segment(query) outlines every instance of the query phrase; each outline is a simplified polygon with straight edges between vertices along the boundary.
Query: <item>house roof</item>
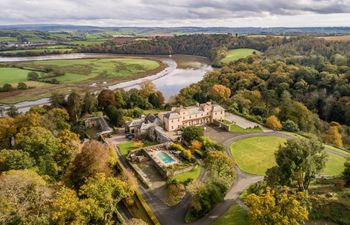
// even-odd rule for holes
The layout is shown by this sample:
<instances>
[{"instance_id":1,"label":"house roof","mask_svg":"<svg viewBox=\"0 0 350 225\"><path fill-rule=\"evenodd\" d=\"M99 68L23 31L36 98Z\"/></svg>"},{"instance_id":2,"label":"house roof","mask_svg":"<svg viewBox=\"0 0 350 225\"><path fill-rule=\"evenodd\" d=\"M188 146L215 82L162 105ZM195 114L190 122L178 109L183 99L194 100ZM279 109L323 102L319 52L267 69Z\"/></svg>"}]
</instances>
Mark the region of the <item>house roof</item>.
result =
<instances>
[{"instance_id":1,"label":"house roof","mask_svg":"<svg viewBox=\"0 0 350 225\"><path fill-rule=\"evenodd\" d=\"M167 112L169 113L165 114L165 117L169 119L174 119L181 118L181 117L178 113L174 112Z\"/></svg>"},{"instance_id":2,"label":"house roof","mask_svg":"<svg viewBox=\"0 0 350 225\"><path fill-rule=\"evenodd\" d=\"M213 110L214 112L223 111L225 110L222 106L215 104L213 108Z\"/></svg>"}]
</instances>

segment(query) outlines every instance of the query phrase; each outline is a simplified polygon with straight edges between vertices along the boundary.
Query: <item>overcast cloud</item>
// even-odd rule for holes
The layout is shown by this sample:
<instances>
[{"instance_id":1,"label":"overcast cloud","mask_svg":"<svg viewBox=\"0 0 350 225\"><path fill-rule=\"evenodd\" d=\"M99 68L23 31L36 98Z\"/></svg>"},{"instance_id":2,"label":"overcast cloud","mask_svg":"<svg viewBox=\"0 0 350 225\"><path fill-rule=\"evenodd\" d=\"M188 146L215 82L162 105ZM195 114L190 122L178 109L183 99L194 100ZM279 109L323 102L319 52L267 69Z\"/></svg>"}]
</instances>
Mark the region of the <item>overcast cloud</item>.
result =
<instances>
[{"instance_id":1,"label":"overcast cloud","mask_svg":"<svg viewBox=\"0 0 350 225\"><path fill-rule=\"evenodd\" d=\"M350 0L0 0L0 24L31 24L35 23L46 24L50 23L110 26L228 26L236 27L243 26L350 26Z\"/></svg>"}]
</instances>

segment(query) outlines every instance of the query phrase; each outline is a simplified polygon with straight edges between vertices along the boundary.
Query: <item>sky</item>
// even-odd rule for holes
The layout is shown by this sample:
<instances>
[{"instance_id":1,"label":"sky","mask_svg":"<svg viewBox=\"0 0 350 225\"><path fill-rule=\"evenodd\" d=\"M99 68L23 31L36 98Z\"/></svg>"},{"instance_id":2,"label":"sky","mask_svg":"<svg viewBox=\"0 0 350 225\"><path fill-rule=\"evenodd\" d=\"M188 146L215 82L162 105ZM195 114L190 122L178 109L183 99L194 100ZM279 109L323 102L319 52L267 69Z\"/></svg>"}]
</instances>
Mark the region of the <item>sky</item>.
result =
<instances>
[{"instance_id":1,"label":"sky","mask_svg":"<svg viewBox=\"0 0 350 225\"><path fill-rule=\"evenodd\" d=\"M289 27L332 26L350 26L350 0L0 0L0 25L21 24L61 24L107 26L152 26L163 27L186 26L200 26L205 27L212 26L241 27L274 27L278 26Z\"/></svg>"}]
</instances>

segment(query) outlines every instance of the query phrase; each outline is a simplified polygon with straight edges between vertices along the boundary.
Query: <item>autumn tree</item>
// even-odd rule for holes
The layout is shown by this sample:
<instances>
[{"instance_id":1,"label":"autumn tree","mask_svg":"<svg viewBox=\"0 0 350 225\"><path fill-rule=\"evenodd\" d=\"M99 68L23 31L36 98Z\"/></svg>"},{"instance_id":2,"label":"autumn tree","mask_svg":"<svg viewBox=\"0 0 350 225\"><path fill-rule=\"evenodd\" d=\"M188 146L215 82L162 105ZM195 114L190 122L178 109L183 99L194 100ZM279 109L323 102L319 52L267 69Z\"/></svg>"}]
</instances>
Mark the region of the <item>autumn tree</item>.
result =
<instances>
[{"instance_id":1,"label":"autumn tree","mask_svg":"<svg viewBox=\"0 0 350 225\"><path fill-rule=\"evenodd\" d=\"M93 176L99 173L103 173L110 177L113 173L112 167L113 160L116 160L116 157L113 152L108 146L101 143L93 140L94 141L89 141L85 143L81 151L75 158L73 162L73 167L69 173L70 180L73 185L77 189L83 184L85 183L88 178Z\"/></svg>"},{"instance_id":2,"label":"autumn tree","mask_svg":"<svg viewBox=\"0 0 350 225\"><path fill-rule=\"evenodd\" d=\"M35 159L35 166L39 169L40 174L44 174L49 175L57 179L61 173L62 174L67 166L69 161L71 161L73 157L78 150L79 140L77 135L67 130L59 133L57 137L54 136L52 132L42 127L31 127L26 129L22 129L16 136L16 148L21 149L29 154L31 158Z\"/></svg>"},{"instance_id":3,"label":"autumn tree","mask_svg":"<svg viewBox=\"0 0 350 225\"><path fill-rule=\"evenodd\" d=\"M29 153L19 150L12 150L2 149L4 150L0 150L0 173L5 171L14 170L18 170L32 168L34 164L34 160L30 157Z\"/></svg>"},{"instance_id":4,"label":"autumn tree","mask_svg":"<svg viewBox=\"0 0 350 225\"><path fill-rule=\"evenodd\" d=\"M296 185L301 190L308 190L310 183L320 172L324 168L327 157L323 147L322 143L316 140L302 139L293 139L287 141L285 145L280 146L278 150L275 154L276 161L277 165L267 170L265 179L267 180L270 185L285 185L289 186Z\"/></svg>"},{"instance_id":5,"label":"autumn tree","mask_svg":"<svg viewBox=\"0 0 350 225\"><path fill-rule=\"evenodd\" d=\"M293 225L301 224L308 220L309 213L307 207L304 203L306 201L305 194L302 192L293 193L287 189L280 191L267 188L264 194L259 196L255 194L251 194L246 198L245 202L249 209L249 215L250 221L252 225L259 225L282 224L295 224Z\"/></svg>"},{"instance_id":6,"label":"autumn tree","mask_svg":"<svg viewBox=\"0 0 350 225\"><path fill-rule=\"evenodd\" d=\"M202 147L202 143L200 141L196 140L193 140L191 141L190 150L193 152L197 151L195 150L200 150Z\"/></svg>"},{"instance_id":7,"label":"autumn tree","mask_svg":"<svg viewBox=\"0 0 350 225\"><path fill-rule=\"evenodd\" d=\"M156 93L157 91L156 87L152 81L148 80L144 81L140 84L140 90L139 90L141 97L146 98L148 98L152 93Z\"/></svg>"},{"instance_id":8,"label":"autumn tree","mask_svg":"<svg viewBox=\"0 0 350 225\"><path fill-rule=\"evenodd\" d=\"M8 148L12 147L12 143L11 143L16 133L15 119L14 119L10 117L3 117L1 118L0 119L0 149Z\"/></svg>"},{"instance_id":9,"label":"autumn tree","mask_svg":"<svg viewBox=\"0 0 350 225\"><path fill-rule=\"evenodd\" d=\"M219 181L223 184L228 188L230 187L235 176L235 173L233 169L234 162L233 161L225 152L219 151L208 151L205 160L205 164L209 171L210 171L212 178Z\"/></svg>"},{"instance_id":10,"label":"autumn tree","mask_svg":"<svg viewBox=\"0 0 350 225\"><path fill-rule=\"evenodd\" d=\"M280 121L276 116L273 115L271 116L266 119L266 125L267 127L275 130L279 130L282 129L282 125Z\"/></svg>"},{"instance_id":11,"label":"autumn tree","mask_svg":"<svg viewBox=\"0 0 350 225\"><path fill-rule=\"evenodd\" d=\"M114 92L113 91L108 89L103 89L98 96L98 106L103 109L110 105L116 105L116 101Z\"/></svg>"},{"instance_id":12,"label":"autumn tree","mask_svg":"<svg viewBox=\"0 0 350 225\"><path fill-rule=\"evenodd\" d=\"M123 199L130 196L134 192L129 192L127 183L119 179L112 177L108 177L102 173L97 173L94 177L90 177L85 184L81 187L79 191L79 195L93 200L98 206L98 213L95 214L93 218L96 221L101 221L102 224L109 224L113 222L118 221L123 222L122 216L118 212L117 204Z\"/></svg>"},{"instance_id":13,"label":"autumn tree","mask_svg":"<svg viewBox=\"0 0 350 225\"><path fill-rule=\"evenodd\" d=\"M231 95L231 90L225 86L224 85L216 84L215 85L214 84L210 90L210 94L213 98L215 100L219 102L222 102L227 100Z\"/></svg>"},{"instance_id":14,"label":"autumn tree","mask_svg":"<svg viewBox=\"0 0 350 225\"><path fill-rule=\"evenodd\" d=\"M333 144L338 147L343 147L343 142L341 132L341 126L339 123L335 122L331 122L328 130L324 136L323 137L323 138L326 143Z\"/></svg>"},{"instance_id":15,"label":"autumn tree","mask_svg":"<svg viewBox=\"0 0 350 225\"><path fill-rule=\"evenodd\" d=\"M38 224L49 225L50 224L51 213L50 204L53 197L52 195L53 191L44 180L36 172L29 170L20 170L16 171L11 171L4 173L0 176L0 224Z\"/></svg>"}]
</instances>

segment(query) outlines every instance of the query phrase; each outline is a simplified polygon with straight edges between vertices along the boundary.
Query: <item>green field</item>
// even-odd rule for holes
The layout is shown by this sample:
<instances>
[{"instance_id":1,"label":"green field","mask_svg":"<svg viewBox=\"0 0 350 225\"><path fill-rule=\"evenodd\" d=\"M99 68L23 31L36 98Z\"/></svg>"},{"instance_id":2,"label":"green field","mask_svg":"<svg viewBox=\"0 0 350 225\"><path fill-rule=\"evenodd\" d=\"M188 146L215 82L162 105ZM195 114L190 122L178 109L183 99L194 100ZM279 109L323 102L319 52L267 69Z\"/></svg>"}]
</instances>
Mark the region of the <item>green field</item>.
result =
<instances>
[{"instance_id":1,"label":"green field","mask_svg":"<svg viewBox=\"0 0 350 225\"><path fill-rule=\"evenodd\" d=\"M75 83L95 78L104 79L123 78L127 78L153 70L159 67L160 63L156 61L147 59L137 58L102 58L100 59L85 59L63 60L53 60L39 61L23 62L11 63L11 64L25 69L27 70L22 70L15 68L1 68L1 73L0 83L16 83L26 81L28 70L40 71L49 68L59 70L65 72L64 76L54 77L62 83Z\"/></svg>"},{"instance_id":2,"label":"green field","mask_svg":"<svg viewBox=\"0 0 350 225\"><path fill-rule=\"evenodd\" d=\"M229 50L226 56L226 57L221 60L221 63L227 64L234 61L238 60L242 58L245 58L253 54L254 52L259 53L261 53L260 52L254 49L242 48L241 49L237 49Z\"/></svg>"},{"instance_id":3,"label":"green field","mask_svg":"<svg viewBox=\"0 0 350 225\"><path fill-rule=\"evenodd\" d=\"M274 153L278 148L282 144L286 142L286 139L277 137L268 136L266 137L258 137L243 139L233 143L231 146L231 152L234 159L239 168L251 174L264 175L267 169L275 165L275 160Z\"/></svg>"},{"instance_id":4,"label":"green field","mask_svg":"<svg viewBox=\"0 0 350 225\"><path fill-rule=\"evenodd\" d=\"M222 216L217 219L212 225L249 225L248 216L248 212L236 203L234 203L226 213Z\"/></svg>"},{"instance_id":5,"label":"green field","mask_svg":"<svg viewBox=\"0 0 350 225\"><path fill-rule=\"evenodd\" d=\"M195 180L199 177L201 172L201 168L200 166L196 166L193 170L183 173L173 176L172 178L178 181L179 182L183 182L189 179Z\"/></svg>"},{"instance_id":6,"label":"green field","mask_svg":"<svg viewBox=\"0 0 350 225\"><path fill-rule=\"evenodd\" d=\"M15 84L21 82L26 82L27 80L27 75L29 71L30 70L26 70L14 68L1 68L0 66L0 86L1 86L6 83Z\"/></svg>"},{"instance_id":7,"label":"green field","mask_svg":"<svg viewBox=\"0 0 350 225\"><path fill-rule=\"evenodd\" d=\"M253 174L260 175L265 175L266 170L272 167L276 164L275 159L274 153L278 148L282 144L286 142L286 139L277 137L268 136L266 137L258 137L243 139L233 143L231 146L231 152L235 161L239 168L246 172ZM322 174L329 175L339 175L344 169L344 163L346 160L344 157L338 156L334 154L328 153L328 159L326 163L326 166Z\"/></svg>"}]
</instances>

